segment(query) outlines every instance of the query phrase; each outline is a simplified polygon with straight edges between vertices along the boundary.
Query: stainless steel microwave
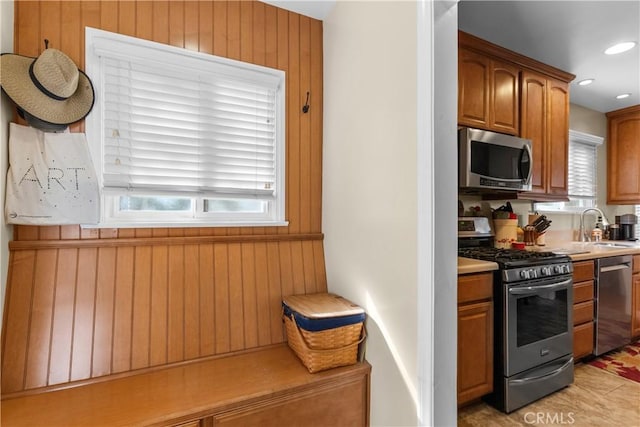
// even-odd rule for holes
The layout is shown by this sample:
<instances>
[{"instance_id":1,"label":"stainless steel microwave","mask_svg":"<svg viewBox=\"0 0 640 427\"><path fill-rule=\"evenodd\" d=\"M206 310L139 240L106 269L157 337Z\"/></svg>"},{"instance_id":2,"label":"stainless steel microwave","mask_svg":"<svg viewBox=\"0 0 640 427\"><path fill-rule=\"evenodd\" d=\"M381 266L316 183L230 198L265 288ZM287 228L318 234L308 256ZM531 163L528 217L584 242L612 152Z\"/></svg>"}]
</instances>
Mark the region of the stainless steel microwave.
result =
<instances>
[{"instance_id":1,"label":"stainless steel microwave","mask_svg":"<svg viewBox=\"0 0 640 427\"><path fill-rule=\"evenodd\" d=\"M460 189L479 190L486 189L510 191L531 191L532 157L532 145L530 140L489 131L469 128L461 128L458 135L459 143L459 185Z\"/></svg>"}]
</instances>

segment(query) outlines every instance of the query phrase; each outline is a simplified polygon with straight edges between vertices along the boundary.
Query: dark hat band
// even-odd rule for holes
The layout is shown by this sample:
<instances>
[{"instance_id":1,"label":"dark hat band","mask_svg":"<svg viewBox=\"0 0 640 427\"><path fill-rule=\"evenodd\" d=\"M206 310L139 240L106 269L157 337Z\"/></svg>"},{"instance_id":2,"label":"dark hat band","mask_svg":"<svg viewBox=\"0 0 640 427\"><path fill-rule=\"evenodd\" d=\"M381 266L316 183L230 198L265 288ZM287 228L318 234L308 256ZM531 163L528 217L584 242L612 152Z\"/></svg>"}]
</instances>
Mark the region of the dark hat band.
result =
<instances>
[{"instance_id":1,"label":"dark hat band","mask_svg":"<svg viewBox=\"0 0 640 427\"><path fill-rule=\"evenodd\" d=\"M54 100L63 101L69 99L65 97L61 97L51 92L44 87L39 81L35 75L33 71L33 66L34 68L35 61L33 61L30 66L29 69L29 74L32 81L37 88L46 95Z\"/></svg>"}]
</instances>

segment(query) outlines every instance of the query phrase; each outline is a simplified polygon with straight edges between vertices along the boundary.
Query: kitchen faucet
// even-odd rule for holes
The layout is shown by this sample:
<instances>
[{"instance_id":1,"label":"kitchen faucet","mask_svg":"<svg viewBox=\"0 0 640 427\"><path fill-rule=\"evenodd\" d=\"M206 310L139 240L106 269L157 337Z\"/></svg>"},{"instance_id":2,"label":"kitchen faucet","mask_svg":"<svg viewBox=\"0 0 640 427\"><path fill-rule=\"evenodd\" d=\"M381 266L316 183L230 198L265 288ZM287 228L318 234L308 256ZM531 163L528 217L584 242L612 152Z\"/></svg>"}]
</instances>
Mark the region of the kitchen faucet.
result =
<instances>
[{"instance_id":1,"label":"kitchen faucet","mask_svg":"<svg viewBox=\"0 0 640 427\"><path fill-rule=\"evenodd\" d=\"M593 211L597 211L602 218L602 225L608 227L609 223L604 213L598 208L592 207L593 208L588 208L582 211L580 218L580 227L579 232L580 242L584 242L589 241L584 230L584 216L586 212Z\"/></svg>"}]
</instances>

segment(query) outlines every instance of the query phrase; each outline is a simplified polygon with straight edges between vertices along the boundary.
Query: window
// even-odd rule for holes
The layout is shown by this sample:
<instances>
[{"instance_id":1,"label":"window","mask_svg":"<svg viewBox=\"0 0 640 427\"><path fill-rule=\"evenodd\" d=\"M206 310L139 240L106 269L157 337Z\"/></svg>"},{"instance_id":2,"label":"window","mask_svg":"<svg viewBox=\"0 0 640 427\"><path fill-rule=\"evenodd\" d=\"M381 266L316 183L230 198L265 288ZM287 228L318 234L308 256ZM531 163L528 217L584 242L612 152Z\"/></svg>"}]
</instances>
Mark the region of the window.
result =
<instances>
[{"instance_id":1,"label":"window","mask_svg":"<svg viewBox=\"0 0 640 427\"><path fill-rule=\"evenodd\" d=\"M102 224L106 226L285 225L284 212L284 72L125 36L88 28L86 36L86 67L96 89L96 105L86 121L87 135L102 191Z\"/></svg>"},{"instance_id":2,"label":"window","mask_svg":"<svg viewBox=\"0 0 640 427\"><path fill-rule=\"evenodd\" d=\"M556 202L534 203L534 209L538 211L560 211L576 213L597 205L597 147L602 144L604 138L570 130L569 135L568 180L568 202Z\"/></svg>"}]
</instances>

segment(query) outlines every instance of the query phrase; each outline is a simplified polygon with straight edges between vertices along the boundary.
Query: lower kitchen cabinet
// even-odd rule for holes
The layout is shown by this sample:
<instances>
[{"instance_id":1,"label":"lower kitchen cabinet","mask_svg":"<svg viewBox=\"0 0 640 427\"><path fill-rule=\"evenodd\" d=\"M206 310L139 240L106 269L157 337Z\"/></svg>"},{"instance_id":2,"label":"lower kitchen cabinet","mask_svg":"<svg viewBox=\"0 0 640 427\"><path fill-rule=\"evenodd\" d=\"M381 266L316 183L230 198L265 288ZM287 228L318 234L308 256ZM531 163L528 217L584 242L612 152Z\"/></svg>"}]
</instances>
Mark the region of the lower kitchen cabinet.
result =
<instances>
[{"instance_id":1,"label":"lower kitchen cabinet","mask_svg":"<svg viewBox=\"0 0 640 427\"><path fill-rule=\"evenodd\" d=\"M458 371L457 385L458 405L462 405L493 391L493 310L492 293L493 273L482 273L458 276L458 359L457 363Z\"/></svg>"},{"instance_id":2,"label":"lower kitchen cabinet","mask_svg":"<svg viewBox=\"0 0 640 427\"><path fill-rule=\"evenodd\" d=\"M594 343L594 322L588 322L573 327L573 347L574 361L593 353Z\"/></svg>"},{"instance_id":3,"label":"lower kitchen cabinet","mask_svg":"<svg viewBox=\"0 0 640 427\"><path fill-rule=\"evenodd\" d=\"M573 354L575 360L592 354L594 346L594 264L593 260L573 262L573 289L574 293L573 318Z\"/></svg>"},{"instance_id":4,"label":"lower kitchen cabinet","mask_svg":"<svg viewBox=\"0 0 640 427\"><path fill-rule=\"evenodd\" d=\"M635 255L633 259L632 293L632 337L640 337L640 255Z\"/></svg>"}]
</instances>

